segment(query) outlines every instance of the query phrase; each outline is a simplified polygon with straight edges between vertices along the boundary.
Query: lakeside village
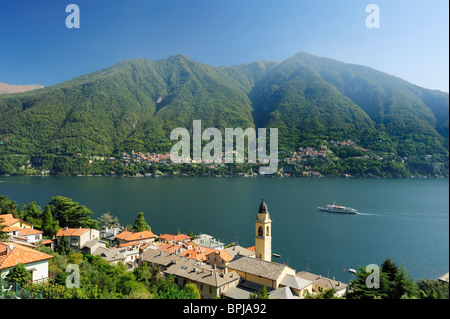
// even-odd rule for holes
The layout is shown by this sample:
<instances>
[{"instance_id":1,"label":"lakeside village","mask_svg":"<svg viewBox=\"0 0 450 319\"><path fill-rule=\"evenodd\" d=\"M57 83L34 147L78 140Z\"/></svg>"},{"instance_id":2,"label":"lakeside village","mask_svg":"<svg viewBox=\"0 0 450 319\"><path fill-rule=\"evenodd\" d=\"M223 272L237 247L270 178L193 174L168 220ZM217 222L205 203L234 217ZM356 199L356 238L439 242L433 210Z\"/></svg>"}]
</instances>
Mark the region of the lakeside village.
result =
<instances>
[{"instance_id":1,"label":"lakeside village","mask_svg":"<svg viewBox=\"0 0 450 319\"><path fill-rule=\"evenodd\" d=\"M401 178L428 177L448 177L448 163L442 155L436 155L398 156L391 153L373 151L359 146L357 140L336 141L332 140L328 141L324 140L317 146L302 147L290 152L280 151L277 173L269 176L288 177L346 177ZM34 156L9 173L5 171L2 175L52 175L75 176L120 176L143 177L176 176L193 176L226 177L233 176L254 177L264 175L259 173L259 168L269 164L269 160L256 158L256 162L249 161L244 156L244 163L225 164L224 159L226 155L223 151L219 162L211 163L205 163L201 159L198 163L194 160L184 164L172 163L169 153L132 152L123 152L115 156L89 156L79 153L71 157ZM232 151L235 156L237 151Z\"/></svg>"},{"instance_id":2,"label":"lakeside village","mask_svg":"<svg viewBox=\"0 0 450 319\"><path fill-rule=\"evenodd\" d=\"M351 299L448 298L448 273L436 280L424 279L416 283L409 278L403 267L399 267L388 259L381 265L380 289L368 286L367 277L373 275L360 267L357 273L354 269L355 279L348 284L306 271L297 271L290 265L272 260L280 256L272 252L272 222L268 207L263 199L257 210L254 223L254 246L244 247L234 243L228 245L206 234L162 234L157 236L147 224L142 212L138 214L134 227L120 227L117 218L107 213L97 220L104 226L98 231L97 222L85 217L92 212L64 197L54 197L45 210L40 231L32 222L17 218L15 203L2 195L0 201L0 299L19 298L53 299L74 298L79 299L108 298L208 299ZM93 227L59 227L59 222L52 222L50 205L64 211L53 214L63 220L72 220L73 225L80 225L82 220ZM24 211L30 211L25 219L37 221L33 216L39 210L30 203ZM44 236L50 233L54 233L52 237ZM9 210L16 213L5 213Z\"/></svg>"},{"instance_id":3,"label":"lakeside village","mask_svg":"<svg viewBox=\"0 0 450 319\"><path fill-rule=\"evenodd\" d=\"M0 243L0 267L3 289L6 281L12 279L8 276L18 264L22 264L30 275L30 280L36 284L42 284L55 279L55 275L49 272L49 264L55 256L35 249L37 245L47 247L48 251L61 251L61 246L67 245L73 252L100 257L110 264L123 264L127 271L131 272L145 263L152 269L156 269L160 276L171 276L172 280L182 290L189 284L194 285L198 291L200 298L249 299L252 295L264 292L269 299L300 299L330 290L338 297L343 297L349 284L304 271L297 271L290 266L272 261L272 223L268 208L263 199L257 211L255 223L255 246L245 247L232 243L227 245L206 234L163 234L156 236L151 230L131 231L119 227L105 228L101 231L90 228L60 228L52 239L43 239L43 231L34 228L31 223L14 217L12 213L0 215L4 225L3 232L7 234L8 239ZM137 220L147 226L141 212Z\"/></svg>"}]
</instances>

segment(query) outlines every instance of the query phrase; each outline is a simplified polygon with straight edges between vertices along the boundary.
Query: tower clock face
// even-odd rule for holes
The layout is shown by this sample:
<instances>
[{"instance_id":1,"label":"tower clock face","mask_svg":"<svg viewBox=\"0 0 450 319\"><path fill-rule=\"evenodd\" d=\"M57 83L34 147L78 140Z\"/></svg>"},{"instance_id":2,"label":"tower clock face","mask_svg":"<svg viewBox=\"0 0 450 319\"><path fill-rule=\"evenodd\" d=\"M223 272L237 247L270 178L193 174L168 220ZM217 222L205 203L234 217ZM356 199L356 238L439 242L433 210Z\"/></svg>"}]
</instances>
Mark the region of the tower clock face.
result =
<instances>
[{"instance_id":1,"label":"tower clock face","mask_svg":"<svg viewBox=\"0 0 450 319\"><path fill-rule=\"evenodd\" d=\"M263 235L263 229L261 225L258 229L258 236L262 237Z\"/></svg>"}]
</instances>

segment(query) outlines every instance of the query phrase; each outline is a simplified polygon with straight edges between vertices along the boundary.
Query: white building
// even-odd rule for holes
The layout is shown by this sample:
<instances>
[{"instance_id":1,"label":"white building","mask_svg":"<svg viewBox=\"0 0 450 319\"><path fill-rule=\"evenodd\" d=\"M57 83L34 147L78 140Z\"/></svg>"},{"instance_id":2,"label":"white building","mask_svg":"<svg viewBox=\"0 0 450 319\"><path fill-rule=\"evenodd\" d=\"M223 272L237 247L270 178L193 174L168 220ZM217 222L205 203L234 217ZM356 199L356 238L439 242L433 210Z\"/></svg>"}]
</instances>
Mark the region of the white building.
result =
<instances>
[{"instance_id":1,"label":"white building","mask_svg":"<svg viewBox=\"0 0 450 319\"><path fill-rule=\"evenodd\" d=\"M31 273L33 282L36 283L46 282L48 279L48 260L54 257L52 256L41 252L29 247L11 242L0 242L0 277L5 278L10 271L12 269L19 264L24 264L25 268Z\"/></svg>"}]
</instances>

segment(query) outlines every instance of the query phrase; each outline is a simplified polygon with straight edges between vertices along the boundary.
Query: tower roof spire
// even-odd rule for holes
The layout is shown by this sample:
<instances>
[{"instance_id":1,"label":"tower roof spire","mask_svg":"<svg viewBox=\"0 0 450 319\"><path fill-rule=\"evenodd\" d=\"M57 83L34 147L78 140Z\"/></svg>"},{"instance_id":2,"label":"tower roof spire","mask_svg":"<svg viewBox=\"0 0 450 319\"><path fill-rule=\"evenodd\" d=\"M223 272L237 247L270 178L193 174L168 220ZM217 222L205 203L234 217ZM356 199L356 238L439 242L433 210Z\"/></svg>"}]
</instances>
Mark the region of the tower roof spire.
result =
<instances>
[{"instance_id":1,"label":"tower roof spire","mask_svg":"<svg viewBox=\"0 0 450 319\"><path fill-rule=\"evenodd\" d=\"M264 198L262 198L262 201L259 207L258 213L269 213L268 208L264 200Z\"/></svg>"}]
</instances>

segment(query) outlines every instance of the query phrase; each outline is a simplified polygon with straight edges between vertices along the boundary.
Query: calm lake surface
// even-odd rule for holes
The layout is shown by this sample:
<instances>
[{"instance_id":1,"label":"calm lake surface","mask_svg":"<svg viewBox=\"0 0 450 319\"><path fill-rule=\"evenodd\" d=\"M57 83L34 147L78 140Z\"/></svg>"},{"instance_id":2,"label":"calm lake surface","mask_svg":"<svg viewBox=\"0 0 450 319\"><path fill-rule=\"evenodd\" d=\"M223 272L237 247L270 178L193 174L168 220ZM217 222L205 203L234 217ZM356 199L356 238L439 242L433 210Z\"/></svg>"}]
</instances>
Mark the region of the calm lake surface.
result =
<instances>
[{"instance_id":1,"label":"calm lake surface","mask_svg":"<svg viewBox=\"0 0 450 319\"><path fill-rule=\"evenodd\" d=\"M267 203L272 220L272 241L273 253L280 254L282 258L273 258L280 263L285 262L298 271L309 269L313 273L335 278L348 283L353 277L347 269L370 264L380 264L388 257L398 264L403 264L414 279L427 277L435 279L449 271L449 179L386 179L270 178L172 178L168 177L150 178L78 177L0 177L0 192L20 204L36 201L43 208L55 195L67 196L95 211L94 219L107 211L118 217L122 225L133 224L138 212L144 212L146 220L155 234L183 232L208 233L227 243L236 242L245 247L254 246L254 223L262 196ZM355 208L362 214L354 215L342 215L319 212L316 207L334 203Z\"/></svg>"}]
</instances>

